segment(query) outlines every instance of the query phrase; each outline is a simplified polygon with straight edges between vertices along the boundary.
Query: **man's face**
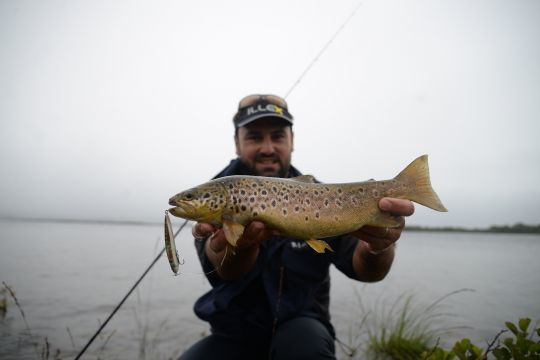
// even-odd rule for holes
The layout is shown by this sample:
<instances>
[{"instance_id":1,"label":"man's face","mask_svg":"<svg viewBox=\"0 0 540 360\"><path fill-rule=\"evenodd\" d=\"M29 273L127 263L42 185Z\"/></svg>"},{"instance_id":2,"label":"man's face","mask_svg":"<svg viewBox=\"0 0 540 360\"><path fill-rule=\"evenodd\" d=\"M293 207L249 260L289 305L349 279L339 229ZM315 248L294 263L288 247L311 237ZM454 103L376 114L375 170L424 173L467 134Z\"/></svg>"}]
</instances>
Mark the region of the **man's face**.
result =
<instances>
[{"instance_id":1,"label":"man's face","mask_svg":"<svg viewBox=\"0 0 540 360\"><path fill-rule=\"evenodd\" d=\"M253 174L261 176L278 177L286 177L288 173L291 161L291 156L293 149L293 134L290 126L284 122L269 118L262 118L242 127L238 128L237 134L235 136L236 152L244 164L250 168Z\"/></svg>"}]
</instances>

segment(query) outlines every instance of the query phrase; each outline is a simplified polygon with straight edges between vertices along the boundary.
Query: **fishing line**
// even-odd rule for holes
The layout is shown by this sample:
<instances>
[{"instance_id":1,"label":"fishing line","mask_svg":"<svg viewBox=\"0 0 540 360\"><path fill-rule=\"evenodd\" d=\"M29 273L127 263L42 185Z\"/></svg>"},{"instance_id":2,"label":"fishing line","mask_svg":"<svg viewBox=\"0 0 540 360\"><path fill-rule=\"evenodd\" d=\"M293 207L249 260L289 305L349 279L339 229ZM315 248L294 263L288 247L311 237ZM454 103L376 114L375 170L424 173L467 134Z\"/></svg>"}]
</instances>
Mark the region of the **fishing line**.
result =
<instances>
[{"instance_id":1,"label":"fishing line","mask_svg":"<svg viewBox=\"0 0 540 360\"><path fill-rule=\"evenodd\" d=\"M333 35L330 39L323 47L294 83L290 89L285 94L284 98L285 100L298 85L304 77L311 69L314 65L328 48L331 44L345 27L355 14L362 4L360 1L358 4L342 24Z\"/></svg>"},{"instance_id":2,"label":"fishing line","mask_svg":"<svg viewBox=\"0 0 540 360\"><path fill-rule=\"evenodd\" d=\"M165 247L164 247L139 278L124 297L114 309L108 317L88 342L85 346L79 353L74 360L78 360L85 352L116 313L139 284L155 264L158 261L165 251ZM184 222L174 234L174 239L178 235L188 222L186 219Z\"/></svg>"},{"instance_id":3,"label":"fishing line","mask_svg":"<svg viewBox=\"0 0 540 360\"><path fill-rule=\"evenodd\" d=\"M227 246L226 245L225 252L218 267L217 267L210 271L206 272L183 272L175 275L175 276L182 275L200 276L201 275L209 275L214 273L221 269L226 259L228 254L228 250L229 246Z\"/></svg>"}]
</instances>

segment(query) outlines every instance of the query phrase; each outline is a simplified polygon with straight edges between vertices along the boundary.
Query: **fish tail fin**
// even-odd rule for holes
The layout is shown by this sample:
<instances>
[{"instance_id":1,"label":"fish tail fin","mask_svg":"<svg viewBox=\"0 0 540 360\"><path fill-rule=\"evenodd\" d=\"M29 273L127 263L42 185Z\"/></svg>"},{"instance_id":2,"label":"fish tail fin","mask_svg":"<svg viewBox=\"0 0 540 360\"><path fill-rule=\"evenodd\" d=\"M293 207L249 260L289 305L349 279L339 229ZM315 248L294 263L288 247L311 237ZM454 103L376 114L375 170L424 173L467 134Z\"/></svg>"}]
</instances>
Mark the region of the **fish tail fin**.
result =
<instances>
[{"instance_id":1,"label":"fish tail fin","mask_svg":"<svg viewBox=\"0 0 540 360\"><path fill-rule=\"evenodd\" d=\"M416 159L394 178L399 181L403 181L406 183L411 183L415 186L413 192L407 194L406 198L437 211L446 212L448 211L442 203L433 189L431 185L429 173L428 159L428 155L422 155Z\"/></svg>"}]
</instances>

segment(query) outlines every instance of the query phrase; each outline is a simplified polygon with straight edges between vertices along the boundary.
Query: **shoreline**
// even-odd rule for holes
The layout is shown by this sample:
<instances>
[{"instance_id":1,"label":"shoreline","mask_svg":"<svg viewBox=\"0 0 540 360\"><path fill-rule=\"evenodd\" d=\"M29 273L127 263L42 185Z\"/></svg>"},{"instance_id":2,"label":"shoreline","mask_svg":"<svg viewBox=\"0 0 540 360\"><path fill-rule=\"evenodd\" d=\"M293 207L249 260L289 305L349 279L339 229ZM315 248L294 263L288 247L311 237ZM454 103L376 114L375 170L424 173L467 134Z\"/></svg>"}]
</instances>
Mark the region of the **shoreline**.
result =
<instances>
[{"instance_id":1,"label":"shoreline","mask_svg":"<svg viewBox=\"0 0 540 360\"><path fill-rule=\"evenodd\" d=\"M413 225L406 226L404 231L419 232L443 232L447 233L451 232L466 233L496 233L519 234L540 234L540 225L530 225L521 223L517 223L513 225L493 225L487 228L476 228L454 227L450 226L446 227L433 227ZM95 225L113 225L136 226L163 226L163 222L159 222L136 220L121 220L99 219L54 218L29 217L7 216L0 216L0 221L13 222L48 223L86 224Z\"/></svg>"}]
</instances>

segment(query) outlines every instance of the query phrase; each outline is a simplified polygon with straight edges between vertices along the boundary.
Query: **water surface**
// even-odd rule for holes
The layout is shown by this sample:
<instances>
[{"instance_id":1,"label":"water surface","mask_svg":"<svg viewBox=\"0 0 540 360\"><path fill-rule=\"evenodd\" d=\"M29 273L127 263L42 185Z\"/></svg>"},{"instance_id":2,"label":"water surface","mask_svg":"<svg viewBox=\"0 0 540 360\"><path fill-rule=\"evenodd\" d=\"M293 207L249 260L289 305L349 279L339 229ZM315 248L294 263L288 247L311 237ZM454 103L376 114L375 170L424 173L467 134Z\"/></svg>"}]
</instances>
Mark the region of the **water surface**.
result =
<instances>
[{"instance_id":1,"label":"water surface","mask_svg":"<svg viewBox=\"0 0 540 360\"><path fill-rule=\"evenodd\" d=\"M467 336L482 344L491 339L502 327L505 321L525 316L540 320L540 284L538 280L540 247L540 235L445 233L405 232L400 240L393 269L384 281L374 284L363 284L350 280L333 268L331 311L341 341L353 343L357 336L365 333L366 327L358 326L366 312L386 313L402 294L414 294L415 304L428 304L453 291L466 288L475 290L452 295L444 301L439 311L448 314L439 318L435 325L448 328L459 327L445 339L449 341ZM46 337L53 350L60 349L62 356L72 357L80 350L163 247L162 228L157 226L0 222L0 279L14 288L32 332L40 342ZM210 288L197 262L188 225L177 240L177 246L185 264L181 269L182 275L174 277L164 256L160 260L89 350L90 354L104 358L174 358L184 349L208 332L208 326L193 315L192 307L195 300ZM29 341L21 315L11 300L7 314L0 322L0 359L36 358L35 351Z\"/></svg>"}]
</instances>

